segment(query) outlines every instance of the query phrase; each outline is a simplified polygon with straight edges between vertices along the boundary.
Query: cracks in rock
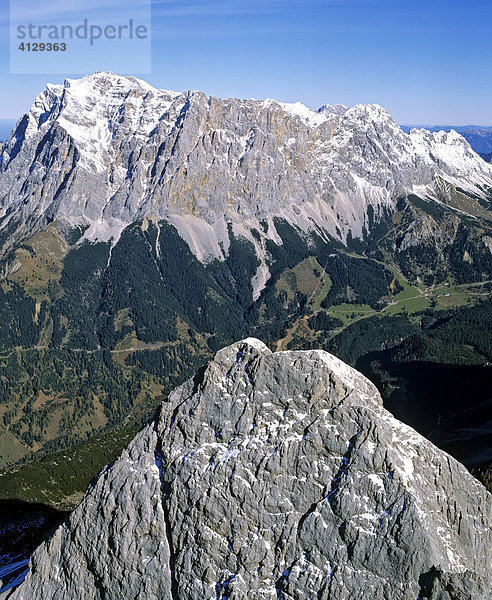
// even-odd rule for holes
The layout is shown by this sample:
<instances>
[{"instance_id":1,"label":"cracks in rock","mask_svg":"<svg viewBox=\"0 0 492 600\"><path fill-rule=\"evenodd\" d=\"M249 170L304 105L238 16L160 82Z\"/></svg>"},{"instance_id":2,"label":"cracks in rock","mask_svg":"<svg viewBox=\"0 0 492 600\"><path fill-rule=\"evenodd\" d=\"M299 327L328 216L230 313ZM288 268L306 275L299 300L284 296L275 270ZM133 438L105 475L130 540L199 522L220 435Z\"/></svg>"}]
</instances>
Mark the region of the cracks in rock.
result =
<instances>
[{"instance_id":1,"label":"cracks in rock","mask_svg":"<svg viewBox=\"0 0 492 600\"><path fill-rule=\"evenodd\" d=\"M159 472L159 476L161 488L161 504L163 512L165 525L165 533L169 551L169 568L171 580L171 596L172 600L178 600L179 596L179 590L175 572L176 562L176 557L172 535L172 527L168 507L166 501L170 498L171 492L171 484L165 480L162 459L161 449L158 442L154 451L154 460Z\"/></svg>"},{"instance_id":2,"label":"cracks in rock","mask_svg":"<svg viewBox=\"0 0 492 600\"><path fill-rule=\"evenodd\" d=\"M243 410L242 411L238 418L236 418L235 429L235 430L237 434L238 427L247 410L249 407L249 406L248 402L244 402Z\"/></svg>"},{"instance_id":3,"label":"cracks in rock","mask_svg":"<svg viewBox=\"0 0 492 600\"><path fill-rule=\"evenodd\" d=\"M344 387L345 391L346 392L342 398L335 404L331 406L329 410L329 414L333 417L335 411L342 407L344 403L354 391L353 389L349 389L348 392L346 386L345 389ZM336 380L333 378L333 374L330 374L330 387L331 387L335 388L336 384Z\"/></svg>"},{"instance_id":4,"label":"cracks in rock","mask_svg":"<svg viewBox=\"0 0 492 600\"><path fill-rule=\"evenodd\" d=\"M333 578L339 567L338 567L337 563L333 564L330 572L325 574L324 579L319 590L317 592L317 600L330 600L332 590L334 582L333 583Z\"/></svg>"},{"instance_id":5,"label":"cracks in rock","mask_svg":"<svg viewBox=\"0 0 492 600\"><path fill-rule=\"evenodd\" d=\"M230 585L235 578L237 576L233 574L228 577L222 581L217 581L215 585L216 600L226 600L230 597L231 587Z\"/></svg>"},{"instance_id":6,"label":"cracks in rock","mask_svg":"<svg viewBox=\"0 0 492 600\"><path fill-rule=\"evenodd\" d=\"M297 561L293 561L291 565L284 570L282 574L275 583L275 588L277 600L285 600L284 592L288 582L288 578L292 569Z\"/></svg>"},{"instance_id":7,"label":"cracks in rock","mask_svg":"<svg viewBox=\"0 0 492 600\"><path fill-rule=\"evenodd\" d=\"M318 501L313 503L310 507L301 517L297 525L296 533L296 537L298 537L299 532L307 518L317 510L318 506L321 502L327 498L326 493L326 487L323 492L321 500Z\"/></svg>"},{"instance_id":8,"label":"cracks in rock","mask_svg":"<svg viewBox=\"0 0 492 600\"><path fill-rule=\"evenodd\" d=\"M92 574L93 582L94 586L98 593L99 600L105 600L107 596L107 591L104 585L104 582L102 578L99 574L95 565L89 560L87 556L82 555L85 561L85 565L88 573Z\"/></svg>"},{"instance_id":9,"label":"cracks in rock","mask_svg":"<svg viewBox=\"0 0 492 600\"><path fill-rule=\"evenodd\" d=\"M226 380L230 380L231 376L236 372L241 363L245 363L243 369L250 384L255 387L254 375L257 367L257 358L246 349L242 350L238 349L236 356L232 365L227 372L225 376ZM240 383L240 378L239 378L232 393L235 393Z\"/></svg>"},{"instance_id":10,"label":"cracks in rock","mask_svg":"<svg viewBox=\"0 0 492 600\"><path fill-rule=\"evenodd\" d=\"M356 441L362 433L360 429L349 441L349 446L346 452L342 457L342 462L337 472L331 482L329 492L327 486L323 491L322 498L318 501L314 502L306 512L301 517L297 525L296 532L296 538L297 538L305 522L310 515L317 511L319 505L326 500L331 506L331 499L338 490L341 478L347 474L349 466L350 459L354 450Z\"/></svg>"},{"instance_id":11,"label":"cracks in rock","mask_svg":"<svg viewBox=\"0 0 492 600\"><path fill-rule=\"evenodd\" d=\"M326 497L331 506L331 497L338 491L341 478L347 474L350 460L355 447L355 443L361 434L363 430L359 430L357 434L356 434L350 438L348 448L346 452L342 457L342 462L336 474L331 482L330 490Z\"/></svg>"},{"instance_id":12,"label":"cracks in rock","mask_svg":"<svg viewBox=\"0 0 492 600\"><path fill-rule=\"evenodd\" d=\"M205 374L208 367L205 365L198 370L193 378L193 388L190 394L180 401L174 408L170 418L169 425L169 431L175 422L179 412L180 408L192 398L196 395L199 401L201 397L201 387L204 381ZM159 436L158 425L161 419L160 415L156 420L154 429L157 436Z\"/></svg>"},{"instance_id":13,"label":"cracks in rock","mask_svg":"<svg viewBox=\"0 0 492 600\"><path fill-rule=\"evenodd\" d=\"M254 387L255 383L254 379L252 376L254 375L255 367L254 369L255 366L253 361L249 361L245 364L244 368L244 372L245 372L250 384Z\"/></svg>"},{"instance_id":14,"label":"cracks in rock","mask_svg":"<svg viewBox=\"0 0 492 600\"><path fill-rule=\"evenodd\" d=\"M305 440L309 432L309 429L319 420L319 416L318 416L313 420L304 428L302 438L303 442Z\"/></svg>"},{"instance_id":15,"label":"cracks in rock","mask_svg":"<svg viewBox=\"0 0 492 600\"><path fill-rule=\"evenodd\" d=\"M94 585L96 589L98 592L100 600L105 600L106 598L106 590L103 584L103 581L101 577L94 571L90 568L88 563L88 571L92 574L94 581Z\"/></svg>"}]
</instances>

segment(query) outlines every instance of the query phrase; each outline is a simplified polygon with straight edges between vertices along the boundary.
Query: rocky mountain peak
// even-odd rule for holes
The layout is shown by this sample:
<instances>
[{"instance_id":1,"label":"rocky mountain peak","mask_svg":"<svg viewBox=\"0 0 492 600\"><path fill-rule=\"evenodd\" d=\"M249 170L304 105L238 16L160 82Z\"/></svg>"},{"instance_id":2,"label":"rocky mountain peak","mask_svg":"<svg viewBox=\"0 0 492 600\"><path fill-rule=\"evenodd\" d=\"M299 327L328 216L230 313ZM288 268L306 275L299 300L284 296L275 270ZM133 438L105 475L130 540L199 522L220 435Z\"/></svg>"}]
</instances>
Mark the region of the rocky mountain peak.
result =
<instances>
[{"instance_id":1,"label":"rocky mountain peak","mask_svg":"<svg viewBox=\"0 0 492 600\"><path fill-rule=\"evenodd\" d=\"M453 598L485 599L491 583L491 569L487 557L491 541L491 496L463 467L405 425L395 420L382 406L377 389L359 373L324 351L272 352L258 340L247 339L221 350L197 375L175 390L162 404L159 416L139 433L117 461L99 475L76 510L34 554L26 579L8 600L76 597L121 600L133 598L242 599L298 600L316 597L331 600L358 598L394 600Z\"/></svg>"},{"instance_id":2,"label":"rocky mountain peak","mask_svg":"<svg viewBox=\"0 0 492 600\"><path fill-rule=\"evenodd\" d=\"M89 171L98 173L107 171L108 165L116 160L115 147L129 136L146 137L157 124L159 119L179 94L171 91L155 89L147 83L132 76L122 77L110 72L99 72L79 79L66 79L63 85L48 84L45 90L36 99L28 115L28 124L27 133L32 135L41 130L46 133L53 126L61 127L75 143L79 155L78 164Z\"/></svg>"},{"instance_id":3,"label":"rocky mountain peak","mask_svg":"<svg viewBox=\"0 0 492 600\"><path fill-rule=\"evenodd\" d=\"M319 108L317 112L323 112L329 114L333 114L341 116L342 115L348 110L347 106L342 104L330 105L326 104Z\"/></svg>"},{"instance_id":4,"label":"rocky mountain peak","mask_svg":"<svg viewBox=\"0 0 492 600\"><path fill-rule=\"evenodd\" d=\"M252 227L263 232L262 220L271 223L264 235L278 241L271 215L284 219L305 233L313 232L345 242L348 236L362 238L372 226L393 212L399 197L414 192L432 202L441 202L442 194L435 191L437 183L457 187L485 202L492 183L492 168L454 134L432 134L421 131L403 132L384 109L377 105L335 106L312 111L301 103L210 98L198 91L180 93L157 89L136 78L102 72L48 87L37 97L29 113L23 116L2 148L0 166L0 228L10 227L9 240L24 238L55 220L67 227L87 227L84 240L117 240L124 227L148 215L172 222L200 260L224 257L219 247L228 247L227 228L230 223L237 235L247 236Z\"/></svg>"}]
</instances>

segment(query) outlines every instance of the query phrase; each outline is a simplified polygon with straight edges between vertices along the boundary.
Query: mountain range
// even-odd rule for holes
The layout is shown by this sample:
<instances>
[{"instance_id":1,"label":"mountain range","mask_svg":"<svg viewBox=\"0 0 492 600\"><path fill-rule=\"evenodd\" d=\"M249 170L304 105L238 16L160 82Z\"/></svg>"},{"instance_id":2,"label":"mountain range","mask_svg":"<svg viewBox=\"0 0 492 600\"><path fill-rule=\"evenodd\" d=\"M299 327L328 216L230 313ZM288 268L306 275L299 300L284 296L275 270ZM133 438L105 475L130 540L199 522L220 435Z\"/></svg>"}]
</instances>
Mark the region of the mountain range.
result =
<instances>
[{"instance_id":1,"label":"mountain range","mask_svg":"<svg viewBox=\"0 0 492 600\"><path fill-rule=\"evenodd\" d=\"M441 126L404 125L403 125L402 124L402 129L408 133L414 128L419 129L423 128L433 132L454 130L461 135L468 141L475 152L486 156L492 152L492 127L478 126L474 125L458 126L451 126L447 125Z\"/></svg>"},{"instance_id":2,"label":"mountain range","mask_svg":"<svg viewBox=\"0 0 492 600\"><path fill-rule=\"evenodd\" d=\"M467 431L458 431L460 401L442 392L432 399L432 419L424 402L415 401L419 378L409 365L459 365L462 385L489 378L490 348L487 333L490 317L492 169L457 132L403 131L385 110L378 105L324 106L314 112L299 103L207 97L203 92L158 90L138 79L103 72L45 87L2 145L0 160L0 379L1 403L0 466L7 467L37 456L69 448L100 433L143 424L166 395L223 346L253 333L278 350L323 346L353 364L362 361L366 373L385 389L385 401L404 419L476 467L490 459L483 445L488 432L481 407L489 401L483 385L468 403ZM445 377L452 390L458 390L456 371Z\"/></svg>"},{"instance_id":3,"label":"mountain range","mask_svg":"<svg viewBox=\"0 0 492 600\"><path fill-rule=\"evenodd\" d=\"M277 215L307 233L311 231L346 243L347 237L360 238L388 212L393 213L398 198L412 193L461 211L456 195L478 204L479 200L487 205L492 181L492 169L481 162L460 135L414 129L406 136L386 111L377 105L325 106L314 112L301 105L267 101L207 98L202 92L179 93L155 89L135 78L122 78L109 73L98 73L79 80L67 80L64 85L49 85L36 99L29 113L22 117L3 147L0 168L0 209L2 229L9 232L8 243L39 230L55 220L72 229L86 228L83 239L116 242L124 227L148 215L171 222L199 259L222 258L228 247L227 223L250 239L260 256L260 244L246 232ZM274 226L261 237L278 241Z\"/></svg>"}]
</instances>

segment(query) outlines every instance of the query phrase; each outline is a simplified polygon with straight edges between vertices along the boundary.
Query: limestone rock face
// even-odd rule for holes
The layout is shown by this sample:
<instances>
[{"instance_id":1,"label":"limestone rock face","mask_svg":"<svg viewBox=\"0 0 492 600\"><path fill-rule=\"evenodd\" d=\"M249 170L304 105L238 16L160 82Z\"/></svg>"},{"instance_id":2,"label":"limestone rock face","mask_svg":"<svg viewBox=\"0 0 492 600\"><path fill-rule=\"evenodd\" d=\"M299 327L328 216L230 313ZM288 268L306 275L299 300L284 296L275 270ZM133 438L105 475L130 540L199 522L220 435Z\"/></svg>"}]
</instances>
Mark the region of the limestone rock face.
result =
<instances>
[{"instance_id":1,"label":"limestone rock face","mask_svg":"<svg viewBox=\"0 0 492 600\"><path fill-rule=\"evenodd\" d=\"M207 367L172 393L162 405L158 418L141 431L115 463L105 468L87 492L81 504L32 557L28 575L20 587L4 596L12 600L135 599L204 600L231 599L296 600L317 598L335 600L363 598L368 600L485 599L491 587L490 546L491 496L462 466L384 410L376 388L363 376L328 353L316 350L271 353L261 341L248 339L219 351Z\"/></svg>"},{"instance_id":2,"label":"limestone rock face","mask_svg":"<svg viewBox=\"0 0 492 600\"><path fill-rule=\"evenodd\" d=\"M201 260L210 250L209 238L227 243L225 223L233 223L237 230L261 229L260 222L279 216L306 232L313 231L345 241L348 231L355 238L394 210L397 198L411 192L436 200L435 182L456 186L483 200L492 186L492 166L481 159L459 134L413 130L406 135L383 108L376 105L322 107L316 113L300 103L289 104L270 100L219 99L194 91L180 93L157 89L133 77L121 77L111 73L97 73L78 80L66 80L65 85L50 85L37 97L29 113L22 117L0 151L0 230L10 226L9 234L27 235L54 220L73 226L88 226L87 239L117 239L123 227L147 215L171 221ZM223 258L217 249L214 257Z\"/></svg>"}]
</instances>

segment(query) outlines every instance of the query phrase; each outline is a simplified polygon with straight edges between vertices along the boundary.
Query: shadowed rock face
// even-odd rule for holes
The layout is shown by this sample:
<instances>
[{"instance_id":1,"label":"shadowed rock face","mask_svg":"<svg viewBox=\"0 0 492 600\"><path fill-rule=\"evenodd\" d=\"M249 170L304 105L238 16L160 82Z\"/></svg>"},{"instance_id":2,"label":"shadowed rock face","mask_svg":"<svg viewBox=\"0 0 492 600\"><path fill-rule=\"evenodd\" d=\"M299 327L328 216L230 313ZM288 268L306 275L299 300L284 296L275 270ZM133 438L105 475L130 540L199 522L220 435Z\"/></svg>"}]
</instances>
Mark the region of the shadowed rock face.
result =
<instances>
[{"instance_id":1,"label":"shadowed rock face","mask_svg":"<svg viewBox=\"0 0 492 600\"><path fill-rule=\"evenodd\" d=\"M471 598L484 600L491 583L489 562L491 495L458 463L385 411L376 388L363 376L325 351L271 352L260 341L250 338L219 351L205 369L174 391L162 405L159 417L141 431L116 462L103 470L71 517L34 553L26 579L8 600L30 600L88 598L115 600L144 598L183 599L355 599Z\"/></svg>"}]
</instances>

